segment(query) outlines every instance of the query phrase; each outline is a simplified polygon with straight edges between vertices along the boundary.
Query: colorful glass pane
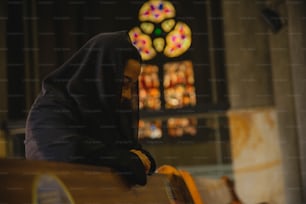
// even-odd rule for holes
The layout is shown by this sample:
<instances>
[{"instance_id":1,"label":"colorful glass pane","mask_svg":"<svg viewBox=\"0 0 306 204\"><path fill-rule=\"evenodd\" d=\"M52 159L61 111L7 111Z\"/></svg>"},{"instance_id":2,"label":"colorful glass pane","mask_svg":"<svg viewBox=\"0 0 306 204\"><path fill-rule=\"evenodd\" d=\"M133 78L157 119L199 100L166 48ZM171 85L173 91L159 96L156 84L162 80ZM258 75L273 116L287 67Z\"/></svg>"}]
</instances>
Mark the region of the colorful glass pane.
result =
<instances>
[{"instance_id":1,"label":"colorful glass pane","mask_svg":"<svg viewBox=\"0 0 306 204\"><path fill-rule=\"evenodd\" d=\"M142 67L142 71L139 78L139 108L142 109L154 110L158 110L161 108L160 95L160 88L159 90L160 84L158 74L158 67L155 65L143 65Z\"/></svg>"},{"instance_id":2,"label":"colorful glass pane","mask_svg":"<svg viewBox=\"0 0 306 204\"><path fill-rule=\"evenodd\" d=\"M171 2L165 1L155 0L151 0L145 3L144 3L139 12L139 20L142 21L148 21L156 23L158 23L162 21L167 18L173 18L175 15L175 9Z\"/></svg>"},{"instance_id":3,"label":"colorful glass pane","mask_svg":"<svg viewBox=\"0 0 306 204\"><path fill-rule=\"evenodd\" d=\"M154 28L154 24L147 22L143 23L141 23L140 26L143 31L147 34L151 34L153 32Z\"/></svg>"},{"instance_id":4,"label":"colorful glass pane","mask_svg":"<svg viewBox=\"0 0 306 204\"><path fill-rule=\"evenodd\" d=\"M167 46L165 47L164 54L169 57L175 57L180 55L187 51L191 45L191 31L189 27L184 23L180 22L178 22L175 27L175 29L168 34L166 38L166 42Z\"/></svg>"},{"instance_id":5,"label":"colorful glass pane","mask_svg":"<svg viewBox=\"0 0 306 204\"><path fill-rule=\"evenodd\" d=\"M174 21L176 20L170 19L165 21L161 24L162 29L166 32L169 32L174 26L176 22Z\"/></svg>"},{"instance_id":6,"label":"colorful glass pane","mask_svg":"<svg viewBox=\"0 0 306 204\"><path fill-rule=\"evenodd\" d=\"M163 51L165 44L165 42L163 38L156 38L155 40L154 38L153 44L157 52L159 52Z\"/></svg>"},{"instance_id":7,"label":"colorful glass pane","mask_svg":"<svg viewBox=\"0 0 306 204\"><path fill-rule=\"evenodd\" d=\"M191 136L195 136L197 133L197 119L193 118L169 118L167 122L167 128L169 137L174 137Z\"/></svg>"},{"instance_id":8,"label":"colorful glass pane","mask_svg":"<svg viewBox=\"0 0 306 204\"><path fill-rule=\"evenodd\" d=\"M162 122L157 120L158 121L148 121L140 120L139 123L139 127L138 138L141 139L149 138L150 139L158 139L162 137Z\"/></svg>"},{"instance_id":9,"label":"colorful glass pane","mask_svg":"<svg viewBox=\"0 0 306 204\"><path fill-rule=\"evenodd\" d=\"M164 79L163 83L164 87L165 105L166 108L170 109L187 107L188 106L196 106L196 97L194 83L194 75L192 61L186 61L166 63L164 66Z\"/></svg>"},{"instance_id":10,"label":"colorful glass pane","mask_svg":"<svg viewBox=\"0 0 306 204\"><path fill-rule=\"evenodd\" d=\"M168 1L154 0L150 0L143 4L139 11L139 19L140 23L139 27L135 27L131 29L129 33L133 43L140 53L141 56L144 61L149 60L155 57L157 52L161 53L170 58L176 57L183 54L190 48L192 40L191 31L187 24L181 21L176 22L175 17L175 9L173 5Z\"/></svg>"},{"instance_id":11,"label":"colorful glass pane","mask_svg":"<svg viewBox=\"0 0 306 204\"><path fill-rule=\"evenodd\" d=\"M150 37L142 32L137 26L129 31L129 36L133 44L138 50L143 60L147 60L153 58L156 54L155 50L152 47L152 42Z\"/></svg>"}]
</instances>

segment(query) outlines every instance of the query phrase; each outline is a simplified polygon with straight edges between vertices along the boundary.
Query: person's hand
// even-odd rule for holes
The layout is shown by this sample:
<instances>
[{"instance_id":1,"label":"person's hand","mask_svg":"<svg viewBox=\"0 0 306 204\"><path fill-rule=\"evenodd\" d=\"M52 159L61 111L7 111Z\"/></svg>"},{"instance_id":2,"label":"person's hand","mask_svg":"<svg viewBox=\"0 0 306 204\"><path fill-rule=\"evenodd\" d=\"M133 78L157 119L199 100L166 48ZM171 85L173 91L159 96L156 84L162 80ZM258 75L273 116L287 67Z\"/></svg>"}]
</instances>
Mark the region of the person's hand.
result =
<instances>
[{"instance_id":1,"label":"person's hand","mask_svg":"<svg viewBox=\"0 0 306 204\"><path fill-rule=\"evenodd\" d=\"M155 160L153 158L151 154L145 150L135 149L131 149L130 152L136 154L141 161L144 167L145 171L146 174L149 175L153 174L156 168Z\"/></svg>"},{"instance_id":2,"label":"person's hand","mask_svg":"<svg viewBox=\"0 0 306 204\"><path fill-rule=\"evenodd\" d=\"M139 185L145 185L147 182L147 175L151 175L155 171L156 165L154 160L150 153L144 150L140 149L132 149L128 150L124 150L113 152L114 157L116 161L111 162L115 165L111 165L119 172L121 176L123 176L130 185L138 184Z\"/></svg>"}]
</instances>

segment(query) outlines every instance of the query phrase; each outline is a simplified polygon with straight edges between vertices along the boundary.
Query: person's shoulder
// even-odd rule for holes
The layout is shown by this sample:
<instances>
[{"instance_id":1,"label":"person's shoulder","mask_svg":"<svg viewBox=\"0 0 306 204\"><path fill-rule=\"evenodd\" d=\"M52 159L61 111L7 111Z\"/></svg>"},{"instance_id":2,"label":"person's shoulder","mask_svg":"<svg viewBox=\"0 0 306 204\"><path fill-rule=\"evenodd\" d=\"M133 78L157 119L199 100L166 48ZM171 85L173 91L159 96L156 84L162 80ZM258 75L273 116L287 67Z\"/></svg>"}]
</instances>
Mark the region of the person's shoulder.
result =
<instances>
[{"instance_id":1,"label":"person's shoulder","mask_svg":"<svg viewBox=\"0 0 306 204\"><path fill-rule=\"evenodd\" d=\"M95 35L89 39L89 42L93 43L102 43L100 42L107 43L112 43L116 41L127 41L128 37L128 35L127 31L117 31L113 32L107 32L99 33Z\"/></svg>"}]
</instances>

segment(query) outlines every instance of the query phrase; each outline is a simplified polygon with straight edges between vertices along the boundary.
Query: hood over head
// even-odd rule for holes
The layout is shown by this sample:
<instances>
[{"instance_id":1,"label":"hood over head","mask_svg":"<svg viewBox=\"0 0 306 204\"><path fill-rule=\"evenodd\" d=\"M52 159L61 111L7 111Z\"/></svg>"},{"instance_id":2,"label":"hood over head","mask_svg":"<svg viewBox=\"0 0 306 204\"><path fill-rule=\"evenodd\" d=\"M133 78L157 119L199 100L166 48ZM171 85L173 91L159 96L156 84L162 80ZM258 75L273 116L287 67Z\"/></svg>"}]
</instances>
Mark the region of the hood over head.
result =
<instances>
[{"instance_id":1,"label":"hood over head","mask_svg":"<svg viewBox=\"0 0 306 204\"><path fill-rule=\"evenodd\" d=\"M92 38L81 48L66 62L60 67L45 78L43 82L43 94L47 94L48 90L62 98L68 99L76 105L81 118L92 134L98 137L110 137L113 139L102 139L108 142L119 141L119 143L128 143L137 140L138 128L138 85L136 84L133 90L133 97L131 105L129 109L121 109L121 96L124 68L129 59L135 59L141 63L141 58L137 50L132 44L126 31L120 31L118 32L102 33L97 35Z\"/></svg>"}]
</instances>

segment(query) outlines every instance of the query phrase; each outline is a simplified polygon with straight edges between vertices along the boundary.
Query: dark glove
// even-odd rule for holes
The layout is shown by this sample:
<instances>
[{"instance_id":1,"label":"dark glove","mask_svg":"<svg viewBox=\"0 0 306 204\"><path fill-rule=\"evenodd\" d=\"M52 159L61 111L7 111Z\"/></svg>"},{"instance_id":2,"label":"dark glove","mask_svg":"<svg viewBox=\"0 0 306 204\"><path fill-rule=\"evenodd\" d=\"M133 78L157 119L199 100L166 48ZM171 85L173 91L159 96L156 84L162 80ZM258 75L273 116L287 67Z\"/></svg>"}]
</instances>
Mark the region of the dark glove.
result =
<instances>
[{"instance_id":1,"label":"dark glove","mask_svg":"<svg viewBox=\"0 0 306 204\"><path fill-rule=\"evenodd\" d=\"M137 154L137 155L141 160L145 168L146 172L147 175L151 175L155 172L156 168L156 164L154 159L151 154L147 151L143 149L133 149L129 151Z\"/></svg>"},{"instance_id":2,"label":"dark glove","mask_svg":"<svg viewBox=\"0 0 306 204\"><path fill-rule=\"evenodd\" d=\"M153 166L150 164L149 170L145 170L148 169L148 163L143 163L143 159L147 157L147 162L149 161L148 157L140 150L132 151L134 150L116 150L118 151L112 153L111 160L108 161L111 161L108 166L113 167L130 185L136 184L144 186L147 182L147 174L152 173L154 172L155 168L155 162L153 162Z\"/></svg>"},{"instance_id":3,"label":"dark glove","mask_svg":"<svg viewBox=\"0 0 306 204\"><path fill-rule=\"evenodd\" d=\"M154 160L150 153L142 149L130 149L132 150L124 149L116 149L114 148L110 151L98 152L94 152L89 156L85 158L93 158L86 163L91 163L97 165L110 167L117 171L120 175L124 177L128 183L132 185L134 184L145 185L147 182L147 175L151 175L156 170L156 165Z\"/></svg>"}]
</instances>

